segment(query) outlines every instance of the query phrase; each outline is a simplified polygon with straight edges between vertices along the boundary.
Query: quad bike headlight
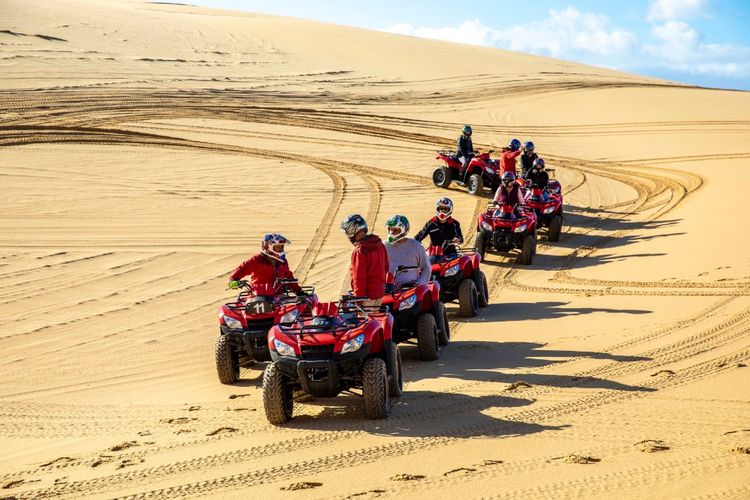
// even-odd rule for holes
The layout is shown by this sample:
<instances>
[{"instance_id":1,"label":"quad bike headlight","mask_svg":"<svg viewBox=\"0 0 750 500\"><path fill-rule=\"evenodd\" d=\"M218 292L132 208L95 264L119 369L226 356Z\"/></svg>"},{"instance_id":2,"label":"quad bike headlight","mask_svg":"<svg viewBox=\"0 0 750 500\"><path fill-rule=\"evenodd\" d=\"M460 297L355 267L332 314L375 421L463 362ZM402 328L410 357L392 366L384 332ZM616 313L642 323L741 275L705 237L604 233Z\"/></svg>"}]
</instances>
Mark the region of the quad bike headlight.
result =
<instances>
[{"instance_id":1,"label":"quad bike headlight","mask_svg":"<svg viewBox=\"0 0 750 500\"><path fill-rule=\"evenodd\" d=\"M345 354L350 352L354 352L360 349L363 343L365 338L365 334L360 334L354 338L348 341L343 345L341 350L341 354Z\"/></svg>"},{"instance_id":2,"label":"quad bike headlight","mask_svg":"<svg viewBox=\"0 0 750 500\"><path fill-rule=\"evenodd\" d=\"M295 309L283 315L282 315L279 321L280 324L291 324L295 322L298 318L299 314L299 310Z\"/></svg>"},{"instance_id":3,"label":"quad bike headlight","mask_svg":"<svg viewBox=\"0 0 750 500\"><path fill-rule=\"evenodd\" d=\"M226 326L231 329L242 329L242 324L238 319L223 315L223 320Z\"/></svg>"},{"instance_id":4,"label":"quad bike headlight","mask_svg":"<svg viewBox=\"0 0 750 500\"><path fill-rule=\"evenodd\" d=\"M527 225L526 224L522 224L514 229L515 234L516 233L520 233L525 231L527 227Z\"/></svg>"},{"instance_id":5,"label":"quad bike headlight","mask_svg":"<svg viewBox=\"0 0 750 500\"><path fill-rule=\"evenodd\" d=\"M480 225L481 228L487 231L492 231L493 229L492 225L483 220Z\"/></svg>"},{"instance_id":6,"label":"quad bike headlight","mask_svg":"<svg viewBox=\"0 0 750 500\"><path fill-rule=\"evenodd\" d=\"M412 307L416 304L417 297L415 293L401 302L398 308L399 311L411 308Z\"/></svg>"},{"instance_id":7,"label":"quad bike headlight","mask_svg":"<svg viewBox=\"0 0 750 500\"><path fill-rule=\"evenodd\" d=\"M274 339L274 345L275 349L279 355L283 356L287 356L294 357L296 356L294 348L283 342L277 339Z\"/></svg>"},{"instance_id":8,"label":"quad bike headlight","mask_svg":"<svg viewBox=\"0 0 750 500\"><path fill-rule=\"evenodd\" d=\"M553 212L554 210L554 206L549 206L551 207L547 207L544 211L544 214L549 214Z\"/></svg>"},{"instance_id":9,"label":"quad bike headlight","mask_svg":"<svg viewBox=\"0 0 750 500\"><path fill-rule=\"evenodd\" d=\"M445 276L448 277L448 276L452 276L458 273L460 269L460 264L455 264L455 265L451 267L446 271Z\"/></svg>"}]
</instances>

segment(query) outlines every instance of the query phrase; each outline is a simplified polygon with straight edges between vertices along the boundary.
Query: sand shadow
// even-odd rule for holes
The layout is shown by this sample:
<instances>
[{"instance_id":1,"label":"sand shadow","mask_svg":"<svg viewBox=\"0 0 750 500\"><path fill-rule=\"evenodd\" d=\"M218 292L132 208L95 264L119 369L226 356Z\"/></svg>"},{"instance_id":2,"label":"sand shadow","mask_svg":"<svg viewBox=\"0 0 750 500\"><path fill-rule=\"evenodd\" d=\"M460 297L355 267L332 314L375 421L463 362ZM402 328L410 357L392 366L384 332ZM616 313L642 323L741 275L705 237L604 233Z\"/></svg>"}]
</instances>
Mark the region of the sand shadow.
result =
<instances>
[{"instance_id":1,"label":"sand shadow","mask_svg":"<svg viewBox=\"0 0 750 500\"><path fill-rule=\"evenodd\" d=\"M533 320L544 320L598 313L613 314L651 314L653 310L641 309L607 308L591 307L565 307L571 302L553 301L522 303L517 302L511 303L490 303L483 311L481 315L481 321L507 322Z\"/></svg>"}]
</instances>

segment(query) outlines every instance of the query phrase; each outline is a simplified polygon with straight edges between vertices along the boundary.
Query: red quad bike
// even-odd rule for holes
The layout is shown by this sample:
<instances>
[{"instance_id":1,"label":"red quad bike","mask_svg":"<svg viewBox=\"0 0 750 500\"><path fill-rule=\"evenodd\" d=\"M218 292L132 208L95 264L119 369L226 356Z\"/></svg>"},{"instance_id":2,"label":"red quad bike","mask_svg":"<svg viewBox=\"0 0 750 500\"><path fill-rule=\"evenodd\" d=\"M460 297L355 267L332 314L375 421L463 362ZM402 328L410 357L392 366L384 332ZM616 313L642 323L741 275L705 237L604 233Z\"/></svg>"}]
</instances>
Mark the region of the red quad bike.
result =
<instances>
[{"instance_id":1,"label":"red quad bike","mask_svg":"<svg viewBox=\"0 0 750 500\"><path fill-rule=\"evenodd\" d=\"M467 180L464 184L460 178L461 163L452 151L437 151L436 159L442 160L446 165L437 168L433 173L433 182L436 186L447 189L453 180L466 188L468 193L472 195L482 195L485 188L490 188L492 192L496 191L500 184L500 166L499 161L490 159L491 150L485 153L477 153L470 161L466 172Z\"/></svg>"},{"instance_id":2,"label":"red quad bike","mask_svg":"<svg viewBox=\"0 0 750 500\"><path fill-rule=\"evenodd\" d=\"M288 287L297 280L282 279L277 281L276 287L252 287L248 281L243 280L239 282L243 290L238 295L235 302L224 304L219 309L220 334L215 344L215 358L217 371L220 382L224 384L232 384L238 380L240 367L249 367L255 362L271 361L271 355L268 348L267 336L271 327L281 321L288 321L312 307L318 301L313 287L301 287L303 293L298 297Z\"/></svg>"},{"instance_id":3,"label":"red quad bike","mask_svg":"<svg viewBox=\"0 0 750 500\"><path fill-rule=\"evenodd\" d=\"M283 321L271 328L268 337L268 346L272 360L264 372L262 390L265 414L270 424L279 425L292 419L294 393L299 391L313 397L334 397L344 391L360 390L363 398L365 417L372 419L381 419L390 416L392 398L400 397L403 388L400 352L392 337L393 319L384 307L367 307L360 305L367 297L343 296L339 302L319 303L290 322Z\"/></svg>"},{"instance_id":4,"label":"red quad bike","mask_svg":"<svg viewBox=\"0 0 750 500\"><path fill-rule=\"evenodd\" d=\"M447 345L451 339L445 306L440 299L440 284L432 280L426 285L418 285L414 282L408 282L396 287L392 281L386 285L386 294L383 298L382 305L387 307L394 319L393 330L393 338L396 343L400 343L416 337L420 359L430 361L438 359L440 355L441 346ZM417 269L419 266L399 266L393 279L401 273L410 269Z\"/></svg>"},{"instance_id":5,"label":"red quad bike","mask_svg":"<svg viewBox=\"0 0 750 500\"><path fill-rule=\"evenodd\" d=\"M431 246L429 250L432 267L432 280L440 283L440 300L444 303L459 300L459 314L464 317L473 317L477 315L479 307L486 307L488 303L488 287L486 277L480 269L480 255L474 250L460 249L450 242L445 242L442 247L438 246Z\"/></svg>"},{"instance_id":6,"label":"red quad bike","mask_svg":"<svg viewBox=\"0 0 750 500\"><path fill-rule=\"evenodd\" d=\"M559 241L563 222L563 197L559 181L555 180L550 180L546 189L544 190L531 183L526 184L526 202L527 206L533 209L537 217L538 228L544 227L548 228L547 237L549 241L554 242ZM547 199L543 196L547 192Z\"/></svg>"},{"instance_id":7,"label":"red quad bike","mask_svg":"<svg viewBox=\"0 0 750 500\"><path fill-rule=\"evenodd\" d=\"M521 249L521 255L517 258L521 264L531 265L533 256L536 252L536 228L537 220L533 209L523 206L519 206L517 212L512 205L499 205L493 202L489 204L487 211L479 215L477 223L477 232L475 240L476 251L483 259L487 250L493 248L499 252L509 252L515 249Z\"/></svg>"}]
</instances>

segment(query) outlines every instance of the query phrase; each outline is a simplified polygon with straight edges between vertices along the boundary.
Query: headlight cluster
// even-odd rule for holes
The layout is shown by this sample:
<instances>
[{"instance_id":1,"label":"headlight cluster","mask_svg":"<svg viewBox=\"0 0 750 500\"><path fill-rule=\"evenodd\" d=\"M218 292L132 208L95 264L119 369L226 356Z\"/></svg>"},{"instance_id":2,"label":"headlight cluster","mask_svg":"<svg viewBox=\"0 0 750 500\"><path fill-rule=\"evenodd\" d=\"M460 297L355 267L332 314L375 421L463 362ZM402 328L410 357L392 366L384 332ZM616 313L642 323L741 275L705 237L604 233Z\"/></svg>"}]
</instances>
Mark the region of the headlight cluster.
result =
<instances>
[{"instance_id":1,"label":"headlight cluster","mask_svg":"<svg viewBox=\"0 0 750 500\"><path fill-rule=\"evenodd\" d=\"M455 264L455 265L448 269L445 274L446 278L448 276L452 276L456 274L457 274L460 269L460 264Z\"/></svg>"},{"instance_id":2,"label":"headlight cluster","mask_svg":"<svg viewBox=\"0 0 750 500\"><path fill-rule=\"evenodd\" d=\"M231 329L242 329L242 323L238 319L223 315L223 320L226 326Z\"/></svg>"},{"instance_id":3,"label":"headlight cluster","mask_svg":"<svg viewBox=\"0 0 750 500\"><path fill-rule=\"evenodd\" d=\"M515 234L516 233L520 233L525 231L527 227L527 225L526 224L522 224L514 229Z\"/></svg>"},{"instance_id":4,"label":"headlight cluster","mask_svg":"<svg viewBox=\"0 0 750 500\"><path fill-rule=\"evenodd\" d=\"M480 227L485 230L488 231L492 231L493 229L492 225L483 220L482 220L480 224Z\"/></svg>"},{"instance_id":5,"label":"headlight cluster","mask_svg":"<svg viewBox=\"0 0 750 500\"><path fill-rule=\"evenodd\" d=\"M401 302L398 308L399 311L411 308L412 307L416 304L417 297L415 293Z\"/></svg>"},{"instance_id":6,"label":"headlight cluster","mask_svg":"<svg viewBox=\"0 0 750 500\"><path fill-rule=\"evenodd\" d=\"M348 341L343 345L341 350L341 354L345 354L350 352L354 352L360 349L363 343L365 338L365 334L360 334L353 339Z\"/></svg>"},{"instance_id":7,"label":"headlight cluster","mask_svg":"<svg viewBox=\"0 0 750 500\"><path fill-rule=\"evenodd\" d=\"M294 357L296 356L294 348L283 342L275 338L273 342L276 351L279 355L283 356L287 356Z\"/></svg>"},{"instance_id":8,"label":"headlight cluster","mask_svg":"<svg viewBox=\"0 0 750 500\"><path fill-rule=\"evenodd\" d=\"M293 310L285 314L280 318L279 323L282 324L291 324L295 322L298 318L300 312L296 309Z\"/></svg>"},{"instance_id":9,"label":"headlight cluster","mask_svg":"<svg viewBox=\"0 0 750 500\"><path fill-rule=\"evenodd\" d=\"M554 210L554 206L549 206L551 207L547 207L544 211L544 214L549 214L553 212Z\"/></svg>"}]
</instances>

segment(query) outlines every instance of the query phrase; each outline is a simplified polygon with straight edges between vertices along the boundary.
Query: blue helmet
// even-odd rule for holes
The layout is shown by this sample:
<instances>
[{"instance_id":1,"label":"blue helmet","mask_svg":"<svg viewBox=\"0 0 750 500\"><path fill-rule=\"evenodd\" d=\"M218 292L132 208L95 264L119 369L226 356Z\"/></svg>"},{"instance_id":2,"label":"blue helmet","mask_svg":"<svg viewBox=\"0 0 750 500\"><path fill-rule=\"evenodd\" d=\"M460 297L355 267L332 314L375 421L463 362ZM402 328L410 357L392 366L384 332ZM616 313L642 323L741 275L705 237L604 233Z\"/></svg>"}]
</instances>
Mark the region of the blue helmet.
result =
<instances>
[{"instance_id":1,"label":"blue helmet","mask_svg":"<svg viewBox=\"0 0 750 500\"><path fill-rule=\"evenodd\" d=\"M544 159L540 158L538 158L533 161L532 168L537 168L541 169L545 168L545 163Z\"/></svg>"},{"instance_id":2,"label":"blue helmet","mask_svg":"<svg viewBox=\"0 0 750 500\"><path fill-rule=\"evenodd\" d=\"M533 142L529 141L524 144L524 148L526 151L533 152L535 147Z\"/></svg>"},{"instance_id":3,"label":"blue helmet","mask_svg":"<svg viewBox=\"0 0 750 500\"><path fill-rule=\"evenodd\" d=\"M521 143L517 138L516 140L515 138L511 140L508 147L513 151L517 151L521 147Z\"/></svg>"}]
</instances>

